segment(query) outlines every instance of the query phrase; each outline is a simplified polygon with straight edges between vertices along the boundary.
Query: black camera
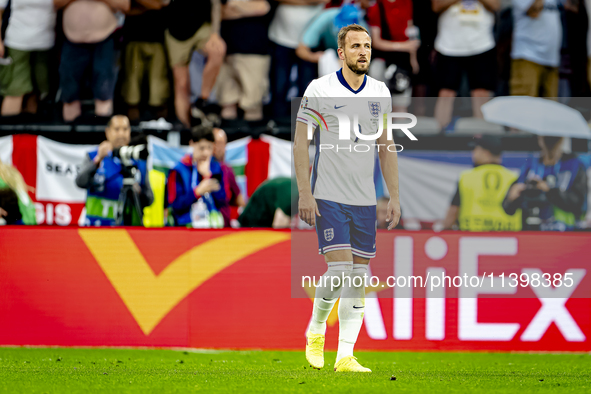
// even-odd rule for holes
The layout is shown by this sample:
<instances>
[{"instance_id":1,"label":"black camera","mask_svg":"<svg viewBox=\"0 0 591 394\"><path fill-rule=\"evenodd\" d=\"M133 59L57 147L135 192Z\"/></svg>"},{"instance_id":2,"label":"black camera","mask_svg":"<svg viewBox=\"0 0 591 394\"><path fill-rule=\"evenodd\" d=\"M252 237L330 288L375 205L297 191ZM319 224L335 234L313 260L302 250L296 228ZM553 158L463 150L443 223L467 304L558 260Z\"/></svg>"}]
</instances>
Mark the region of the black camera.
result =
<instances>
[{"instance_id":1,"label":"black camera","mask_svg":"<svg viewBox=\"0 0 591 394\"><path fill-rule=\"evenodd\" d=\"M119 196L118 211L116 225L132 225L134 221L134 212L138 220L143 224L143 210L138 193L134 188L134 184L141 182L141 173L137 166L137 160L147 160L149 153L147 148L147 144L140 144L119 147L113 150L113 156L119 159L122 165L121 172L123 178L123 186Z\"/></svg>"},{"instance_id":2,"label":"black camera","mask_svg":"<svg viewBox=\"0 0 591 394\"><path fill-rule=\"evenodd\" d=\"M539 189L538 190L537 186L539 182L537 179L530 179L525 182L526 188L522 193L524 197L528 198L529 199L533 199L540 198L543 192Z\"/></svg>"}]
</instances>

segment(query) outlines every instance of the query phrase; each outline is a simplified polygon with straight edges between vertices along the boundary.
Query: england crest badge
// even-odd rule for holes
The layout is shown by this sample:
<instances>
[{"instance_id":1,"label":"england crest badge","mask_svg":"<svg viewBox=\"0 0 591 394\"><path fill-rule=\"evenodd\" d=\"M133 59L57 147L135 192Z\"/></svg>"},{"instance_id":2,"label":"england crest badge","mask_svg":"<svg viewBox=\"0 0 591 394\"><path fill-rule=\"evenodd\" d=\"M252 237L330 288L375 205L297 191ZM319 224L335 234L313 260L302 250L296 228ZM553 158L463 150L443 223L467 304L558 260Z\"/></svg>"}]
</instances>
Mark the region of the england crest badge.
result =
<instances>
[{"instance_id":1,"label":"england crest badge","mask_svg":"<svg viewBox=\"0 0 591 394\"><path fill-rule=\"evenodd\" d=\"M324 230L324 236L326 241L329 242L334 239L334 232L333 228L329 228L329 229Z\"/></svg>"},{"instance_id":2,"label":"england crest badge","mask_svg":"<svg viewBox=\"0 0 591 394\"><path fill-rule=\"evenodd\" d=\"M375 118L379 117L379 115L381 111L381 106L380 102L368 101L369 110L372 116L377 117Z\"/></svg>"}]
</instances>

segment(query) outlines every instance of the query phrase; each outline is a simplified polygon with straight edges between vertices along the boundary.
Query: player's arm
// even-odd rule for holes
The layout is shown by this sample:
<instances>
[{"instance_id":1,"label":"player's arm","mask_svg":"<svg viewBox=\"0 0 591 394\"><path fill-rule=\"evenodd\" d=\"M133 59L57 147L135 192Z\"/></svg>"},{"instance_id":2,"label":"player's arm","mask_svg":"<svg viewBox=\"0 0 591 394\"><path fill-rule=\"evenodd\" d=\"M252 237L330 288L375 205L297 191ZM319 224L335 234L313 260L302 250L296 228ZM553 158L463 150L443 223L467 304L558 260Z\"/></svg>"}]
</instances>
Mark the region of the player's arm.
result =
<instances>
[{"instance_id":1,"label":"player's arm","mask_svg":"<svg viewBox=\"0 0 591 394\"><path fill-rule=\"evenodd\" d=\"M389 230L397 226L400 219L401 214L399 194L399 183L398 168L397 153L395 149L391 152L386 148L390 145L394 144L394 140L388 140L386 131L386 129L378 139L379 157L381 170L390 196L390 200L388 204L386 220L389 222L388 229Z\"/></svg>"},{"instance_id":2,"label":"player's arm","mask_svg":"<svg viewBox=\"0 0 591 394\"><path fill-rule=\"evenodd\" d=\"M298 190L299 194L299 199L298 212L300 219L311 226L315 226L315 215L320 216L316 202L312 194L309 173L309 146L310 142L307 138L307 125L302 122L296 121L296 129L294 139L293 151L294 157L294 164Z\"/></svg>"},{"instance_id":3,"label":"player's arm","mask_svg":"<svg viewBox=\"0 0 591 394\"><path fill-rule=\"evenodd\" d=\"M461 0L432 0L432 9L434 12L439 14L442 13L454 4L460 1Z\"/></svg>"}]
</instances>

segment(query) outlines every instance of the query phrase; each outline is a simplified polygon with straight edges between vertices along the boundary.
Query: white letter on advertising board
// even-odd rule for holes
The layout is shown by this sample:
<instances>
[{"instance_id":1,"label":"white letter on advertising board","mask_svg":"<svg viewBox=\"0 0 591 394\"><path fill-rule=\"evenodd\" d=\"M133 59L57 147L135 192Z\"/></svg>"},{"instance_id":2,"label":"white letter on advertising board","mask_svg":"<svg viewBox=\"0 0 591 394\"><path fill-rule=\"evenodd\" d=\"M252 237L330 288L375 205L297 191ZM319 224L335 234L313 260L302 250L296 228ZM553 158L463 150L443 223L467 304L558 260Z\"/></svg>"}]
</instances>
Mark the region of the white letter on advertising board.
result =
<instances>
[{"instance_id":1,"label":"white letter on advertising board","mask_svg":"<svg viewBox=\"0 0 591 394\"><path fill-rule=\"evenodd\" d=\"M394 288L394 338L400 340L407 340L412 339L413 315L413 288L408 284L400 288L397 284ZM413 238L408 236L400 236L395 238L394 249L394 274L396 278L407 278L413 274Z\"/></svg>"},{"instance_id":2,"label":"white letter on advertising board","mask_svg":"<svg viewBox=\"0 0 591 394\"><path fill-rule=\"evenodd\" d=\"M540 308L521 336L521 341L539 341L548 329L553 321L559 330L567 341L576 342L581 342L586 340L585 336L570 313L566 308L565 304L585 275L586 269L568 269L565 274L572 274L572 286L566 286L563 279L562 286L556 288L540 286L532 286L530 280L530 286L542 304ZM523 269L521 272L527 274L530 279L534 273L542 278L543 272L539 269Z\"/></svg>"},{"instance_id":3,"label":"white letter on advertising board","mask_svg":"<svg viewBox=\"0 0 591 394\"><path fill-rule=\"evenodd\" d=\"M463 340L498 341L509 341L514 337L520 326L518 323L478 323L478 294L513 294L517 291L516 287L507 286L503 287L500 282L501 278L494 278L492 285L488 277L484 282L482 287L474 288L464 283L458 290L458 339ZM462 237L459 242L459 276L478 276L478 257L483 255L492 256L512 256L517 254L518 246L516 238L512 237L499 238L493 237Z\"/></svg>"}]
</instances>

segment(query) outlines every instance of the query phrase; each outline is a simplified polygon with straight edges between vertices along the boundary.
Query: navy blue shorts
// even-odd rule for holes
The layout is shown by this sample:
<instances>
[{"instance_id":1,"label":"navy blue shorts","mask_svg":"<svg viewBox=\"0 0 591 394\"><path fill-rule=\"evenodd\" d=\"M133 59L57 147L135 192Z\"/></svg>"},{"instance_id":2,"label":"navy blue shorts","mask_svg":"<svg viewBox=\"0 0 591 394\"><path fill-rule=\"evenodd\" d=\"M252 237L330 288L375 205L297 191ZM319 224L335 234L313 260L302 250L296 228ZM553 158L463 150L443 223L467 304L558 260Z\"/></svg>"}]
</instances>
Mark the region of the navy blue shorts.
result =
<instances>
[{"instance_id":1,"label":"navy blue shorts","mask_svg":"<svg viewBox=\"0 0 591 394\"><path fill-rule=\"evenodd\" d=\"M115 43L113 35L101 42L89 44L83 44L73 43L66 39L63 44L59 69L61 96L61 100L66 103L70 103L81 99L80 94L81 89L84 85L83 78L87 75L86 71L90 68L92 81L90 85L93 93L93 99L98 100L105 101L113 99L117 73Z\"/></svg>"},{"instance_id":2,"label":"navy blue shorts","mask_svg":"<svg viewBox=\"0 0 591 394\"><path fill-rule=\"evenodd\" d=\"M317 199L316 201L321 216L316 216L316 230L318 238L319 248L319 253L324 254L331 251L349 249L351 250L353 255L369 259L375 257L376 249L375 244L377 223L376 206L358 206L338 203L330 201Z\"/></svg>"}]
</instances>

